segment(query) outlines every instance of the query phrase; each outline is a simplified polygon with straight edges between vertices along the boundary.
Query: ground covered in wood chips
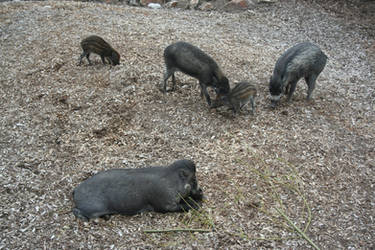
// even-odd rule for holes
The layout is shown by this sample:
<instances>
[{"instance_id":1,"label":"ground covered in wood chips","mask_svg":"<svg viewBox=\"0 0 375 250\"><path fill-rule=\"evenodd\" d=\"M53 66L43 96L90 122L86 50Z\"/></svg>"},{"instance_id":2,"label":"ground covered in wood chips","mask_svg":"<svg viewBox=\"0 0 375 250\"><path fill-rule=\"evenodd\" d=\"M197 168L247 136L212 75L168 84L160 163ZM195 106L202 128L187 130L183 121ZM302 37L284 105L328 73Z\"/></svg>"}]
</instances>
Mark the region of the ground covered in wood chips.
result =
<instances>
[{"instance_id":1,"label":"ground covered in wood chips","mask_svg":"<svg viewBox=\"0 0 375 250\"><path fill-rule=\"evenodd\" d=\"M0 157L0 224L1 230L0 249L153 248L172 248L187 249L312 248L311 244L292 228L286 217L317 246L323 249L339 248L356 249L373 248L375 231L374 159L375 123L374 60L375 48L373 32L355 16L338 15L312 1L284 1L236 14L165 9L155 10L118 5L60 1L0 3L0 82ZM72 213L72 190L83 180L99 171L112 168L137 168L153 165L165 165L182 158L192 159L197 165L197 177L207 199L200 211L164 214L150 213L133 216L112 216L109 221L100 220L84 223L76 220ZM244 80L253 81L258 87L257 108L254 116L248 115L246 109L235 117L224 108L210 110L201 95L196 79L177 73L177 90L164 95L159 89L164 69L162 54L165 47L178 40L185 40L201 48L216 60L232 83ZM306 102L306 85L302 79L298 85L292 103L284 103L275 110L269 109L268 82L276 60L286 49L301 41L310 41L319 45L329 58L327 65L318 79L312 102ZM77 66L81 39L92 34L103 36L121 55L121 65L114 67L102 64L99 56L92 56L93 66ZM206 233L194 232L144 233L150 229L177 229L208 229Z\"/></svg>"}]
</instances>

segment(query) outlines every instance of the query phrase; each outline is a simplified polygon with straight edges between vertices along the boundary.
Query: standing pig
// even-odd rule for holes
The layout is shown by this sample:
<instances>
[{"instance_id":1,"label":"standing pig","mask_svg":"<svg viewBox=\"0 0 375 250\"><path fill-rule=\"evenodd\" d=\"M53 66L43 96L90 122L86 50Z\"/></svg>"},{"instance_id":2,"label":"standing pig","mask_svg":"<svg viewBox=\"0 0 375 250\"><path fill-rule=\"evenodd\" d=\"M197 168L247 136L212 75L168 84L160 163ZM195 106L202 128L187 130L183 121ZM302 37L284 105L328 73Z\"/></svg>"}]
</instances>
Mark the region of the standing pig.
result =
<instances>
[{"instance_id":1,"label":"standing pig","mask_svg":"<svg viewBox=\"0 0 375 250\"><path fill-rule=\"evenodd\" d=\"M136 169L114 169L101 172L86 180L73 190L73 195L75 206L72 211L76 217L84 221L94 218L100 217L108 220L111 214L117 214L132 215L148 211L165 212L181 212L186 211L192 208L198 209L203 196L203 191L198 186L195 174L196 170L195 164L189 160L179 160L166 167L152 167Z\"/></svg>"},{"instance_id":2,"label":"standing pig","mask_svg":"<svg viewBox=\"0 0 375 250\"><path fill-rule=\"evenodd\" d=\"M208 55L198 48L188 43L182 41L169 45L164 51L164 58L166 66L166 71L164 75L164 79L163 92L166 92L167 81L171 75L173 84L172 91L176 85L174 72L180 71L199 80L199 82L201 89L201 94L204 94L208 104L211 106L211 100L206 88L210 86L214 87L216 92L222 94L227 94L229 91L229 82L215 61Z\"/></svg>"},{"instance_id":3,"label":"standing pig","mask_svg":"<svg viewBox=\"0 0 375 250\"><path fill-rule=\"evenodd\" d=\"M308 42L300 43L289 49L277 60L272 76L270 80L269 88L271 96L271 104L274 108L278 103L285 88L285 94L288 94L288 101L290 101L292 95L295 90L297 83L303 76L308 86L307 96L307 100L309 100L314 89L316 80L326 65L327 57L318 46Z\"/></svg>"},{"instance_id":4,"label":"standing pig","mask_svg":"<svg viewBox=\"0 0 375 250\"><path fill-rule=\"evenodd\" d=\"M94 35L93 35L86 38L81 41L81 46L83 50L83 52L80 57L78 66L82 64L82 59L86 56L87 60L91 66L91 62L89 58L91 52L92 53L99 54L104 65L105 63L105 58L107 58L110 63L114 66L119 64L120 58L120 57L119 53L112 48L105 40L98 36Z\"/></svg>"},{"instance_id":5,"label":"standing pig","mask_svg":"<svg viewBox=\"0 0 375 250\"><path fill-rule=\"evenodd\" d=\"M248 82L244 81L237 83L235 87L226 95L219 95L215 103L214 107L219 107L223 105L225 105L229 107L229 108L233 110L233 113L238 113L243 106L250 102L252 108L251 113L254 114L255 106L255 101L254 101L256 94L257 96L257 91L256 87L252 84Z\"/></svg>"}]
</instances>

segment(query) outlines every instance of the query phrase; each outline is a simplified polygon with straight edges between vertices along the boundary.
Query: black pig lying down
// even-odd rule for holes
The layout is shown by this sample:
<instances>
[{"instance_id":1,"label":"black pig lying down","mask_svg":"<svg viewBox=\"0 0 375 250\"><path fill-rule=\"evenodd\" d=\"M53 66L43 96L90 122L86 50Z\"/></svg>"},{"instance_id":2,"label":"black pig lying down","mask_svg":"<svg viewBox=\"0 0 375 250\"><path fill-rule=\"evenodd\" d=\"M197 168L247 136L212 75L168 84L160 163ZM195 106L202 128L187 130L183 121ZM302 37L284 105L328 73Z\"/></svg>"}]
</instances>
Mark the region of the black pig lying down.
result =
<instances>
[{"instance_id":1,"label":"black pig lying down","mask_svg":"<svg viewBox=\"0 0 375 250\"><path fill-rule=\"evenodd\" d=\"M73 194L74 201L76 206L73 210L74 215L78 218L84 221L94 218L100 217L105 219L109 219L110 215L115 214L132 215L148 211L152 211L164 213L169 212L180 212L187 211L192 208L198 209L203 198L203 192L199 187L195 176L196 170L195 164L189 160L179 160L166 167L152 167L136 169L114 169L101 172L84 181L74 189Z\"/></svg>"}]
</instances>

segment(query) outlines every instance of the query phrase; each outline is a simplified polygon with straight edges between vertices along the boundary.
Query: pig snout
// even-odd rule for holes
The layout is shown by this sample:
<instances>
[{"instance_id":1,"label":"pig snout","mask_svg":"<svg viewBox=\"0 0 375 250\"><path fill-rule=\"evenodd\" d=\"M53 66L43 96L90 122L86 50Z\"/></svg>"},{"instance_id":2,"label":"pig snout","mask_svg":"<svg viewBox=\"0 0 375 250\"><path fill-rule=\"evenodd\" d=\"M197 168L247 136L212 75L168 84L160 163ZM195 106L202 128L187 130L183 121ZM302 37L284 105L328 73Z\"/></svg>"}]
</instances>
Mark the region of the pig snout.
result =
<instances>
[{"instance_id":1,"label":"pig snout","mask_svg":"<svg viewBox=\"0 0 375 250\"><path fill-rule=\"evenodd\" d=\"M199 201L203 199L203 192L201 188L199 187L196 189L194 189L192 190L190 195L194 200Z\"/></svg>"},{"instance_id":2,"label":"pig snout","mask_svg":"<svg viewBox=\"0 0 375 250\"><path fill-rule=\"evenodd\" d=\"M276 95L275 97L275 95L271 95L270 97L271 101L271 108L275 108L278 104L280 100L281 96L281 93L280 95Z\"/></svg>"}]
</instances>

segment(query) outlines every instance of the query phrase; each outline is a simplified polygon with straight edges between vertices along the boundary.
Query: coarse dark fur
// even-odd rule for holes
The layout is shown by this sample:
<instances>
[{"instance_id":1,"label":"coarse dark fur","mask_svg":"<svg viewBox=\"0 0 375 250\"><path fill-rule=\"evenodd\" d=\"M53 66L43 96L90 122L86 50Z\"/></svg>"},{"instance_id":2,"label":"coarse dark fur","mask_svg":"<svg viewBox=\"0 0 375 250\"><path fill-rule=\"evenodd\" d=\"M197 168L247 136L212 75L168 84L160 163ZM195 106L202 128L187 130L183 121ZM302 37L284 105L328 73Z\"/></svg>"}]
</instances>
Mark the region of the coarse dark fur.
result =
<instances>
[{"instance_id":1,"label":"coarse dark fur","mask_svg":"<svg viewBox=\"0 0 375 250\"><path fill-rule=\"evenodd\" d=\"M285 89L285 94L288 94L288 101L290 101L292 95L295 90L297 83L303 76L308 86L307 96L307 100L310 100L313 91L315 87L315 81L326 65L327 57L318 46L308 42L300 43L287 50L277 61L270 82L269 86L272 102L272 106L276 106Z\"/></svg>"},{"instance_id":2,"label":"coarse dark fur","mask_svg":"<svg viewBox=\"0 0 375 250\"><path fill-rule=\"evenodd\" d=\"M209 86L215 88L216 93L225 94L229 93L229 82L215 61L207 54L198 48L188 43L180 41L170 45L164 50L164 57L166 68L164 76L163 90L164 94L167 90L167 81L171 75L173 84L171 91L174 90L176 82L174 72L180 71L199 80L199 82L201 89L201 94L204 94L208 104L211 106L211 100L206 88Z\"/></svg>"},{"instance_id":3,"label":"coarse dark fur","mask_svg":"<svg viewBox=\"0 0 375 250\"><path fill-rule=\"evenodd\" d=\"M84 181L74 189L73 194L75 205L73 212L76 217L84 221L99 217L107 219L113 214L117 214L132 215L149 211L154 211L163 213L170 212L180 212L187 211L192 208L198 209L203 198L203 192L198 186L195 174L196 170L195 164L189 160L179 160L166 167L152 167L136 169L114 169L101 172Z\"/></svg>"},{"instance_id":4,"label":"coarse dark fur","mask_svg":"<svg viewBox=\"0 0 375 250\"><path fill-rule=\"evenodd\" d=\"M92 65L90 59L89 60L90 53L94 53L99 55L100 56L103 63L103 64L107 63L105 61L106 58L113 66L120 64L120 57L119 53L112 48L105 40L98 36L94 35L93 35L86 38L81 41L81 46L83 50L83 52L80 57L79 60L79 64L77 65L81 65L82 61L82 59L86 56L87 59L89 63L89 65Z\"/></svg>"},{"instance_id":5,"label":"coarse dark fur","mask_svg":"<svg viewBox=\"0 0 375 250\"><path fill-rule=\"evenodd\" d=\"M252 107L251 113L254 114L255 108L255 98L257 94L257 90L255 86L252 84L248 82L244 81L237 83L235 87L226 95L219 95L217 99L216 98L214 107L219 107L223 105L225 105L232 109L234 114L239 112L241 108L250 102Z\"/></svg>"}]
</instances>

